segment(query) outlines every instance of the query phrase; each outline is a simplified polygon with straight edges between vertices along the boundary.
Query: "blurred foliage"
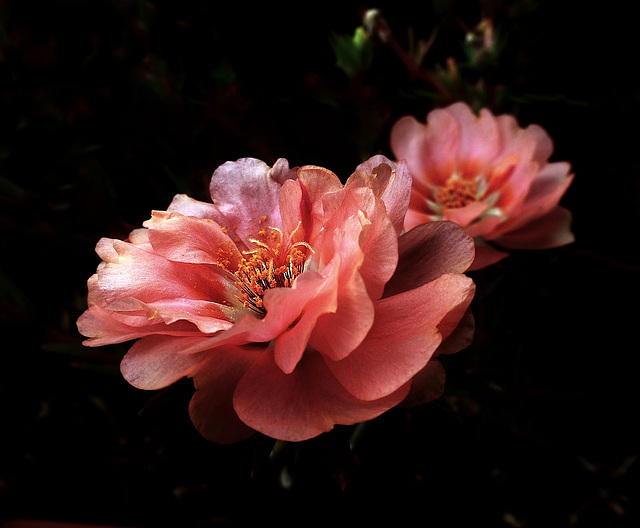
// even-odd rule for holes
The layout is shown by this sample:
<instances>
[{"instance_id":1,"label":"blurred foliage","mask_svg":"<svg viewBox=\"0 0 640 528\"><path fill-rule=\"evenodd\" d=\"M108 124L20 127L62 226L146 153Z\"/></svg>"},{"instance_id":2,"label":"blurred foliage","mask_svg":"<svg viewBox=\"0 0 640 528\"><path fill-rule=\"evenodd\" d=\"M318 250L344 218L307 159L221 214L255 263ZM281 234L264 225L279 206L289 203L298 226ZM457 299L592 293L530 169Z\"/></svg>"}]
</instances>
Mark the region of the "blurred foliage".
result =
<instances>
[{"instance_id":1,"label":"blurred foliage","mask_svg":"<svg viewBox=\"0 0 640 528\"><path fill-rule=\"evenodd\" d=\"M343 526L372 521L414 522L438 526L593 527L631 526L638 521L638 397L632 363L638 347L634 338L639 265L636 246L640 190L638 175L638 84L633 79L636 51L634 18L622 8L591 8L574 1L514 0L296 4L150 0L2 1L0 7L0 227L3 237L0 264L0 326L4 340L0 373L0 520L19 517L151 527L200 527L274 521L284 525L326 521ZM187 404L194 387L187 380L153 394L128 387L117 366L128 344L87 350L74 324L86 306L86 281L99 263L93 247L102 236L123 238L179 192L207 201L209 175L222 162L252 155L271 163L283 156L293 165L318 164L334 170L344 181L358 162L376 153L390 154L387 135L396 118L409 113L422 120L430 109L456 100L517 115L521 124L538 123L549 131L556 144L553 160L569 160L578 176L562 202L573 211L577 243L557 250L516 253L498 266L475 274L477 334L472 347L447 359L448 389L442 400L415 410L395 409L368 424L343 428L303 444L280 444L259 436L230 447L204 442L188 421Z\"/></svg>"}]
</instances>

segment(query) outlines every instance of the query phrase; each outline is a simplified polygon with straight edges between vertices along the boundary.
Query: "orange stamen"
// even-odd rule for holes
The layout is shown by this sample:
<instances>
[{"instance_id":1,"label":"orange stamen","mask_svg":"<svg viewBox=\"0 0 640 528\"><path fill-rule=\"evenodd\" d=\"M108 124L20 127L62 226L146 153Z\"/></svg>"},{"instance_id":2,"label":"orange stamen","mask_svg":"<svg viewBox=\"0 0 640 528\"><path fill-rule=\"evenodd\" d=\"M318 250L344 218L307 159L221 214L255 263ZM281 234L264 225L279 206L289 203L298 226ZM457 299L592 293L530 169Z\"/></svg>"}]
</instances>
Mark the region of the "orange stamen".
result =
<instances>
[{"instance_id":1,"label":"orange stamen","mask_svg":"<svg viewBox=\"0 0 640 528\"><path fill-rule=\"evenodd\" d=\"M302 273L308 256L314 250L305 242L299 242L283 247L284 235L280 229L269 227L273 231L272 236L273 245L269 245L261 241L250 239L257 247L250 251L245 252L246 258L243 258L234 274L238 280L235 284L240 289L240 295L237 297L245 307L251 310L261 317L266 316L266 310L263 303L263 296L268 289L280 287L291 287L296 277ZM307 248L308 252L300 248Z\"/></svg>"},{"instance_id":2,"label":"orange stamen","mask_svg":"<svg viewBox=\"0 0 640 528\"><path fill-rule=\"evenodd\" d=\"M438 205L444 208L461 208L472 202L477 201L477 181L461 179L457 178L450 178L444 186L438 188L435 193L434 200Z\"/></svg>"}]
</instances>

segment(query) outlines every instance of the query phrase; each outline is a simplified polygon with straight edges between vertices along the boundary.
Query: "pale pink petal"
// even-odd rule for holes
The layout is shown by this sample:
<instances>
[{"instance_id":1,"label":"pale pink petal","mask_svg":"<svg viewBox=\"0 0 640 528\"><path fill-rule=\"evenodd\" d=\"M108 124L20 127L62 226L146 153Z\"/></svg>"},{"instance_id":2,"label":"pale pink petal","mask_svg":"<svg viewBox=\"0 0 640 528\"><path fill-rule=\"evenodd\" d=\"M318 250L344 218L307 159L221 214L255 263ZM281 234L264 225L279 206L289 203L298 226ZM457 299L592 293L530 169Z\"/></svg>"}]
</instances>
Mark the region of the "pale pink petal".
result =
<instances>
[{"instance_id":1,"label":"pale pink petal","mask_svg":"<svg viewBox=\"0 0 640 528\"><path fill-rule=\"evenodd\" d=\"M132 244L113 239L111 246L116 256L111 256L107 264L99 269L97 284L107 304L124 297L133 297L148 303L161 299L174 298L208 299L219 302L230 301L229 281L217 272L218 266L183 263L179 266L159 255L145 251Z\"/></svg>"},{"instance_id":2,"label":"pale pink petal","mask_svg":"<svg viewBox=\"0 0 640 528\"><path fill-rule=\"evenodd\" d=\"M239 316L239 309L210 301L193 299L165 299L148 303L132 298L123 298L110 304L109 309L118 313L138 311L142 311L147 322L160 320L167 326L179 321L188 321L194 324L201 333L213 333L230 328L235 318ZM155 331L162 331L156 327Z\"/></svg>"},{"instance_id":3,"label":"pale pink petal","mask_svg":"<svg viewBox=\"0 0 640 528\"><path fill-rule=\"evenodd\" d=\"M342 361L327 361L327 365L344 387L352 394L361 400L374 400L390 394L406 383L425 366L442 341L442 334L438 327L442 324L445 331L451 333L452 318L448 315L452 312L460 319L471 302L475 288L472 279L460 274L448 274L422 286L378 301L375 306L375 322L370 332L360 346Z\"/></svg>"},{"instance_id":4,"label":"pale pink petal","mask_svg":"<svg viewBox=\"0 0 640 528\"><path fill-rule=\"evenodd\" d=\"M442 221L419 225L401 236L398 241L399 257L398 266L395 273L385 287L384 298L422 285L434 280L446 273L460 273L466 270L474 260L474 242L458 225L452 222Z\"/></svg>"},{"instance_id":5,"label":"pale pink petal","mask_svg":"<svg viewBox=\"0 0 640 528\"><path fill-rule=\"evenodd\" d=\"M243 158L233 162L226 162L215 170L211 180L210 191L213 202L226 219L226 225L233 229L243 242L250 247L250 239L257 239L259 231L267 226L282 228L279 210L279 194L282 183L272 178L271 169L262 161L251 158ZM282 180L282 171L278 170L276 176Z\"/></svg>"},{"instance_id":6,"label":"pale pink petal","mask_svg":"<svg viewBox=\"0 0 640 528\"><path fill-rule=\"evenodd\" d=\"M349 425L372 419L394 406L404 399L410 388L407 384L385 398L368 402L362 402L347 392L333 376L318 353L308 350L292 374L285 374L275 363L272 355L268 351L260 356L238 383L234 398L234 407L240 419L249 426L265 435L287 441L303 441L330 430L337 424Z\"/></svg>"},{"instance_id":7,"label":"pale pink petal","mask_svg":"<svg viewBox=\"0 0 640 528\"><path fill-rule=\"evenodd\" d=\"M233 396L238 382L260 354L265 353L266 345L247 347L224 347L213 350L208 356L207 360L201 364L193 374L193 378L196 391L191 400L189 407L189 413L192 421L197 430L208 440L224 444L240 441L250 437L255 431L240 420L233 407Z\"/></svg>"},{"instance_id":8,"label":"pale pink petal","mask_svg":"<svg viewBox=\"0 0 640 528\"><path fill-rule=\"evenodd\" d=\"M154 251L171 261L201 264L212 264L223 268L229 271L236 271L242 256L236 245L229 237L225 229L211 219L201 219L170 212L154 211L151 219L142 224L149 229L148 236Z\"/></svg>"},{"instance_id":9,"label":"pale pink petal","mask_svg":"<svg viewBox=\"0 0 640 528\"><path fill-rule=\"evenodd\" d=\"M198 367L205 359L206 355L201 353L208 348L207 338L199 337L179 337L152 335L143 338L135 343L123 358L120 367L123 377L132 385L141 389L151 390L163 388L186 376L192 376ZM181 353L188 348L199 352L188 353Z\"/></svg>"}]
</instances>

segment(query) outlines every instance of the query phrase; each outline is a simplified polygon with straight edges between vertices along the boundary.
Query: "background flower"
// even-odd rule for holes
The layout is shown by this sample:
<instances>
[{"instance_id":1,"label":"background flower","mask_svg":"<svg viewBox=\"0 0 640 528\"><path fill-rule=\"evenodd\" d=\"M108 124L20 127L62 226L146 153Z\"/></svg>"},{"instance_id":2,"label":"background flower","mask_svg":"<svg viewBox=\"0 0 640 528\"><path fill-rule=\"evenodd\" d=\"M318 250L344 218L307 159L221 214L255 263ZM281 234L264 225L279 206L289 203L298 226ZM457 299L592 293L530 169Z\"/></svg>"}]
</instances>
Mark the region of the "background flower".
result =
<instances>
[{"instance_id":1,"label":"background flower","mask_svg":"<svg viewBox=\"0 0 640 528\"><path fill-rule=\"evenodd\" d=\"M407 228L429 221L445 219L458 223L476 240L477 252L472 269L482 268L504 258L508 254L493 246L515 249L544 249L568 244L574 240L570 227L571 213L558 204L573 179L567 162L548 163L553 147L548 134L536 124L521 129L512 115L495 116L484 107L476 117L467 104L460 102L429 113L426 124L421 124L412 116L403 117L395 123L391 132L391 147L396 157L407 161L413 178L412 198L406 220Z\"/></svg>"},{"instance_id":2,"label":"background flower","mask_svg":"<svg viewBox=\"0 0 640 528\"><path fill-rule=\"evenodd\" d=\"M89 281L89 308L77 323L91 347L139 338L121 362L124 377L137 388L161 389L185 376L193 378L196 390L190 405L190 414L197 429L208 439L226 443L245 439L256 430L278 439L302 441L332 429L335 424L352 424L372 419L410 396L415 403L430 401L443 393L443 368L428 364L441 343L449 343L441 352L455 352L470 343L473 329L468 323L457 328L473 297L473 282L461 274L473 260L473 243L456 224L429 225L400 236L411 183L406 167L378 155L358 167L345 185L329 170L309 165L293 171L283 158L271 168L252 157L225 163L213 173L210 187L213 203L203 203L178 194L167 212L158 211L125 242L103 238L96 248L103 261ZM417 384L411 380L423 370Z\"/></svg>"}]
</instances>

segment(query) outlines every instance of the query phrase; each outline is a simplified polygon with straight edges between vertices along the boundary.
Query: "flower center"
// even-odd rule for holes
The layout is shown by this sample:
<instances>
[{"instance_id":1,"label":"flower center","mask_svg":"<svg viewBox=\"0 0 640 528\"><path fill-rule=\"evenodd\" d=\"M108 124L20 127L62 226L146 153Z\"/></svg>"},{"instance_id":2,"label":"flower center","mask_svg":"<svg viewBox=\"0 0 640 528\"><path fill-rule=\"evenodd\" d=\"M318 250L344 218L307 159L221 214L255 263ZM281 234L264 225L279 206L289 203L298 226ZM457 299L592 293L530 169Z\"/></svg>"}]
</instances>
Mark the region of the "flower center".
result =
<instances>
[{"instance_id":1,"label":"flower center","mask_svg":"<svg viewBox=\"0 0 640 528\"><path fill-rule=\"evenodd\" d=\"M461 208L472 202L477 200L478 185L476 181L463 179L455 176L449 179L444 186L439 187L435 193L434 199L437 204L444 208Z\"/></svg>"},{"instance_id":2,"label":"flower center","mask_svg":"<svg viewBox=\"0 0 640 528\"><path fill-rule=\"evenodd\" d=\"M271 288L284 287L291 287L296 277L304 271L306 262L309 255L314 250L305 242L299 242L292 244L284 244L284 235L279 228L269 227L273 232L273 244L270 245L258 240L250 239L257 247L253 250L246 252L247 257L242 259L234 275L238 279L235 284L241 292L237 297L245 307L251 310L262 319L266 314L263 299L265 292Z\"/></svg>"}]
</instances>

